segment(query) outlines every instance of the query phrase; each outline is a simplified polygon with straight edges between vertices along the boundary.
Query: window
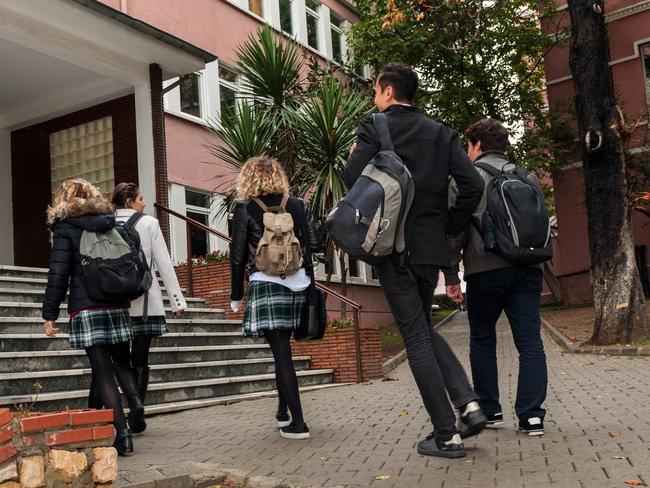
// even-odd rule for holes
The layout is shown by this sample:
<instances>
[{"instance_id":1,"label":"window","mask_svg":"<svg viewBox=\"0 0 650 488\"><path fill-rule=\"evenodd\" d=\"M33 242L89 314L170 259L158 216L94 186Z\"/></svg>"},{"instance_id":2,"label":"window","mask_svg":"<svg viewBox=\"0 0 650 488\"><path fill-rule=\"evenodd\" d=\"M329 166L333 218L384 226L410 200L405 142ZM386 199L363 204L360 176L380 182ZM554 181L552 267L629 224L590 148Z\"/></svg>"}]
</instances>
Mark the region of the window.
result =
<instances>
[{"instance_id":1,"label":"window","mask_svg":"<svg viewBox=\"0 0 650 488\"><path fill-rule=\"evenodd\" d=\"M219 77L220 99L220 110L222 114L235 109L237 105L237 96L239 88L238 83L238 74L233 70L219 64Z\"/></svg>"},{"instance_id":2,"label":"window","mask_svg":"<svg viewBox=\"0 0 650 488\"><path fill-rule=\"evenodd\" d=\"M307 42L309 46L319 51L319 17L320 3L314 0L305 0L307 28Z\"/></svg>"},{"instance_id":3,"label":"window","mask_svg":"<svg viewBox=\"0 0 650 488\"><path fill-rule=\"evenodd\" d=\"M100 188L103 195L110 196L115 184L114 176L112 119L110 116L52 133L49 137L51 166L51 180L52 196L66 179L79 177L83 178Z\"/></svg>"},{"instance_id":4,"label":"window","mask_svg":"<svg viewBox=\"0 0 650 488\"><path fill-rule=\"evenodd\" d=\"M187 217L197 221L205 225L209 225L210 201L210 195L188 189L185 190L186 210ZM190 226L191 253L191 257L205 256L209 251L209 236L207 232L194 226ZM188 248L188 255L190 252Z\"/></svg>"},{"instance_id":5,"label":"window","mask_svg":"<svg viewBox=\"0 0 650 488\"><path fill-rule=\"evenodd\" d=\"M287 33L293 34L292 11L292 0L279 0L280 20L280 25L282 30Z\"/></svg>"},{"instance_id":6,"label":"window","mask_svg":"<svg viewBox=\"0 0 650 488\"><path fill-rule=\"evenodd\" d=\"M647 45L641 47L641 57L643 60L643 71L645 74L645 92L646 100L648 104L648 108L650 111L650 44L645 44Z\"/></svg>"},{"instance_id":7,"label":"window","mask_svg":"<svg viewBox=\"0 0 650 488\"><path fill-rule=\"evenodd\" d=\"M360 278L362 277L361 272L361 264L359 260L351 258L349 258L348 266L349 270L349 273L350 277Z\"/></svg>"},{"instance_id":8,"label":"window","mask_svg":"<svg viewBox=\"0 0 650 488\"><path fill-rule=\"evenodd\" d=\"M249 10L253 13L261 17L263 17L263 0L248 0L248 2Z\"/></svg>"},{"instance_id":9,"label":"window","mask_svg":"<svg viewBox=\"0 0 650 488\"><path fill-rule=\"evenodd\" d=\"M201 113L200 81L200 75L194 73L193 73L180 77L180 109L182 112L201 118Z\"/></svg>"},{"instance_id":10,"label":"window","mask_svg":"<svg viewBox=\"0 0 650 488\"><path fill-rule=\"evenodd\" d=\"M343 63L344 57L343 35L342 31L343 25L343 20L339 17L332 13L330 15L331 30L332 46L332 56L334 60L340 63Z\"/></svg>"}]
</instances>

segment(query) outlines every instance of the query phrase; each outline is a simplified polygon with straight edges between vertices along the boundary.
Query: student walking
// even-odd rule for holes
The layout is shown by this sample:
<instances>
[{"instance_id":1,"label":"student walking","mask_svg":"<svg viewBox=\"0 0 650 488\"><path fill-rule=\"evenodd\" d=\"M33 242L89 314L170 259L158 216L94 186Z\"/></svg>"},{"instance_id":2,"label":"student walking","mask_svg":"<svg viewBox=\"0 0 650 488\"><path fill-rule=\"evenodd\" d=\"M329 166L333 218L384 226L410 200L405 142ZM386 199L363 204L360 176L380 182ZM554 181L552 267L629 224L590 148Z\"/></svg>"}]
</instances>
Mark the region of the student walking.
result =
<instances>
[{"instance_id":1,"label":"student walking","mask_svg":"<svg viewBox=\"0 0 650 488\"><path fill-rule=\"evenodd\" d=\"M54 337L59 331L55 324L59 316L59 307L68 292L69 334L70 346L74 349L84 349L88 357L96 383L96 391L103 405L113 410L116 435L114 446L120 455L133 455L132 435L126 420L120 395L114 377L115 367L110 357L128 356L129 345L132 335L128 313L129 299L121 301L101 300L92 297L83 275L80 245L85 230L91 233L106 233L116 226L112 206L91 183L82 179L72 179L63 183L55 194L53 204L47 211L47 219L52 235L52 249L42 315L46 335Z\"/></svg>"},{"instance_id":2,"label":"student walking","mask_svg":"<svg viewBox=\"0 0 650 488\"><path fill-rule=\"evenodd\" d=\"M433 432L417 445L418 453L451 458L463 457L465 453L461 438L476 434L482 430L486 420L476 401L477 397L470 386L463 368L447 343L431 326L431 306L439 268L450 264L445 235L458 233L465 227L480 198L483 187L482 181L460 146L457 132L448 126L424 116L413 104L418 84L417 74L410 66L395 63L384 66L379 74L375 89L375 104L386 116L394 150L412 174L415 190L414 199L405 224L406 251L383 258L376 268L383 289L405 345L410 367L433 426ZM364 168L380 149L380 139L370 116L360 122L357 141L348 159L344 174L347 185L352 186L361 174ZM461 189L455 205L447 211L447 186L449 176L453 176ZM453 409L446 394L460 411L460 436Z\"/></svg>"},{"instance_id":3,"label":"student walking","mask_svg":"<svg viewBox=\"0 0 650 488\"><path fill-rule=\"evenodd\" d=\"M142 251L153 277L151 286L145 294L131 302L129 311L133 334L130 355L130 363L135 381L133 385L125 385L127 399L135 396L144 405L149 379L149 352L153 338L165 334L167 330L162 293L156 273L159 273L168 294L173 318L179 318L187 306L180 287L158 220L151 216L144 214L145 205L142 193L134 183L119 183L115 188L112 195L116 221L121 224L132 226L138 234ZM146 428L143 411L142 415L130 420L133 433L143 432Z\"/></svg>"},{"instance_id":4,"label":"student walking","mask_svg":"<svg viewBox=\"0 0 650 488\"><path fill-rule=\"evenodd\" d=\"M303 418L297 378L292 359L290 340L292 332L299 323L313 273L312 262L303 262L304 250L308 245L312 252L320 251L320 239L309 210L303 200L289 196L289 187L286 175L278 162L265 156L248 159L242 168L237 181L237 193L241 201L237 203L234 213L230 251L231 273L231 309L239 311L244 293L244 281L247 274L249 284L243 322L243 335L254 337L264 336L271 347L274 359L279 402L276 419L282 437L293 439L309 439L310 432ZM288 245L281 251L288 260L284 264L285 273L277 273L274 264L265 259L265 252L262 248L267 243L268 222L278 222L271 234L279 230ZM290 219L280 220L273 216L274 213L290 215ZM294 248L289 243L294 237L298 240Z\"/></svg>"},{"instance_id":5,"label":"student walking","mask_svg":"<svg viewBox=\"0 0 650 488\"><path fill-rule=\"evenodd\" d=\"M539 307L543 277L541 266L513 265L495 252L487 252L481 229L486 214L487 198L485 193L472 217L472 222L459 237L450 240L450 247L453 251L453 269L445 271L447 295L458 302L463 300L458 273L458 264L462 257L464 265L464 278L467 283L467 307L470 326L470 360L475 391L479 394L479 403L487 415L489 428L504 424L499 395L496 346L496 323L502 312L506 313L519 355L519 375L515 408L520 430L529 435L543 435L545 411L542 407L547 391L547 365L541 334ZM494 175L513 167L505 153L508 143L508 131L499 121L487 118L476 123L464 132L468 140L468 154L487 186ZM527 179L537 191L542 203L539 181L530 173ZM458 195L457 186L452 180L449 192L451 205ZM532 214L521 217L533 221Z\"/></svg>"}]
</instances>

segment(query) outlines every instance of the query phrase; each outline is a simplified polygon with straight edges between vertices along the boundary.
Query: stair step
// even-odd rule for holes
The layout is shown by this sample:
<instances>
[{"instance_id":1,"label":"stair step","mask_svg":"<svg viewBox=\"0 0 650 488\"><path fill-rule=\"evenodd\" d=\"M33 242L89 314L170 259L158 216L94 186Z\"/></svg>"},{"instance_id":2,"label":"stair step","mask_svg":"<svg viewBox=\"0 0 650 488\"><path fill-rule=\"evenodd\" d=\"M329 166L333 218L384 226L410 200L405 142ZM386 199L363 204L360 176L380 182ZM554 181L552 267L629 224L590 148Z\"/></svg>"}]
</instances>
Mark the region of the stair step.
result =
<instances>
[{"instance_id":1,"label":"stair step","mask_svg":"<svg viewBox=\"0 0 650 488\"><path fill-rule=\"evenodd\" d=\"M47 274L41 275L38 277L26 277L18 275L14 276L0 273L0 288L19 288L44 291L47 284ZM161 290L164 296L166 293L166 288L161 285ZM187 288L180 288L183 293L187 292Z\"/></svg>"},{"instance_id":2,"label":"stair step","mask_svg":"<svg viewBox=\"0 0 650 488\"><path fill-rule=\"evenodd\" d=\"M171 332L154 339L153 343L162 347L175 347L209 345L225 345L248 344L254 342L261 343L263 339L245 337L239 332ZM49 337L42 333L40 334L0 334L0 351L4 352L19 351L60 350L70 349L69 342L69 334L59 333L54 337Z\"/></svg>"},{"instance_id":3,"label":"stair step","mask_svg":"<svg viewBox=\"0 0 650 488\"><path fill-rule=\"evenodd\" d=\"M267 374L274 372L274 360L270 357L265 358L216 361L194 362L160 365L151 365L150 380L151 384L178 381L185 381L236 376ZM84 389L89 388L91 377L91 368L26 372L12 373L0 373L0 396L17 395L29 395L34 393L33 386L36 382L43 387L40 393ZM305 356L293 357L294 365L297 371L304 370L309 366L310 358Z\"/></svg>"},{"instance_id":4,"label":"stair step","mask_svg":"<svg viewBox=\"0 0 650 488\"><path fill-rule=\"evenodd\" d=\"M275 389L275 375L271 373L263 374L184 381L179 381L150 384L147 395L147 401L153 404L165 404L193 400L215 399L228 396L268 391ZM37 408L43 412L67 408L84 408L87 403L87 389L69 391L42 393L38 395ZM331 381L333 370L329 369L316 370L296 371L300 386L312 386ZM29 395L7 395L0 397L0 406L11 406L22 403L31 403L34 399L34 394Z\"/></svg>"},{"instance_id":5,"label":"stair step","mask_svg":"<svg viewBox=\"0 0 650 488\"><path fill-rule=\"evenodd\" d=\"M182 319L167 319L167 327L169 332L190 332L194 333L205 332L241 332L241 321L232 319L180 318ZM0 333L9 334L43 334L43 319L36 317L0 317ZM63 318L56 321L56 324L63 334L69 332L69 318Z\"/></svg>"},{"instance_id":6,"label":"stair step","mask_svg":"<svg viewBox=\"0 0 650 488\"><path fill-rule=\"evenodd\" d=\"M0 316L7 317L40 317L42 314L42 303L24 303L0 301ZM224 313L224 309L189 307L182 314L188 318L214 318L218 316L223 319ZM60 308L61 317L68 317L67 305L61 303ZM172 310L168 307L164 308L167 319L172 317Z\"/></svg>"},{"instance_id":7,"label":"stair step","mask_svg":"<svg viewBox=\"0 0 650 488\"><path fill-rule=\"evenodd\" d=\"M247 344L236 345L204 346L170 347L151 347L149 359L151 365L231 360L240 359L255 359L272 357L270 347L264 343ZM88 368L89 364L84 350L69 350L0 352L0 373L25 372L45 370L57 370L81 368Z\"/></svg>"},{"instance_id":8,"label":"stair step","mask_svg":"<svg viewBox=\"0 0 650 488\"><path fill-rule=\"evenodd\" d=\"M266 391L228 396L208 399L183 401L163 404L147 405L146 412L147 416L186 410L196 408L203 408L218 405L229 404L243 401L247 401L277 396L277 390ZM324 389L350 385L350 383L327 383L310 386L299 387L300 392L303 393Z\"/></svg>"},{"instance_id":9,"label":"stair step","mask_svg":"<svg viewBox=\"0 0 650 488\"><path fill-rule=\"evenodd\" d=\"M41 304L44 298L45 292L44 286L43 288L38 290L25 288L26 289L14 288L0 288L0 302L36 303ZM204 308L200 306L205 304L207 300L200 298L190 298L186 297L185 299L189 307L193 307ZM169 298L167 295L163 295L164 302L169 302Z\"/></svg>"}]
</instances>

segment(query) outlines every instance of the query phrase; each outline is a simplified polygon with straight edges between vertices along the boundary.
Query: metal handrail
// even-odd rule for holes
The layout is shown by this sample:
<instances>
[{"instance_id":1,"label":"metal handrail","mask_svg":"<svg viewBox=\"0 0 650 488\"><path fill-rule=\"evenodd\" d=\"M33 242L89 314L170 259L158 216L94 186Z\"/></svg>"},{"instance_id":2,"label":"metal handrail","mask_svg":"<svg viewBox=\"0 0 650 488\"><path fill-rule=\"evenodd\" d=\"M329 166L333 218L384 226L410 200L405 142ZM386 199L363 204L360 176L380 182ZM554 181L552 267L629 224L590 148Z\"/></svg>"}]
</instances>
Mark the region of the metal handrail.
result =
<instances>
[{"instance_id":1,"label":"metal handrail","mask_svg":"<svg viewBox=\"0 0 650 488\"><path fill-rule=\"evenodd\" d=\"M233 240L230 237L202 223L168 208L156 202L154 206L157 210L165 212L190 224L186 226L187 253L188 257L187 262L188 292L190 296L193 295L193 272L191 236L191 231L190 226L193 226L212 234L229 243ZM362 307L359 303L320 283L316 283L316 287L325 293L337 299L353 308L353 324L355 343L355 351L357 367L357 382L363 382L363 369L361 355L360 320L360 311Z\"/></svg>"}]
</instances>

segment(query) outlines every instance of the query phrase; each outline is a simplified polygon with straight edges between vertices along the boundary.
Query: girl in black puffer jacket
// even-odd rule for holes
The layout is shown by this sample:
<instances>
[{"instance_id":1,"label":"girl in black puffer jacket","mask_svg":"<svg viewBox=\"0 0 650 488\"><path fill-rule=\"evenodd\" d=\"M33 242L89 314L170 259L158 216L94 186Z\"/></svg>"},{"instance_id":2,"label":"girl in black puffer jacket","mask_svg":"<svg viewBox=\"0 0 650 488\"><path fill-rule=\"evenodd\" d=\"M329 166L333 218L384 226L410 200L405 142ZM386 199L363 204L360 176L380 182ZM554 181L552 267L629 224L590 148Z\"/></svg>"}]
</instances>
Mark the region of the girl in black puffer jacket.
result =
<instances>
[{"instance_id":1,"label":"girl in black puffer jacket","mask_svg":"<svg viewBox=\"0 0 650 488\"><path fill-rule=\"evenodd\" d=\"M81 237L84 230L101 233L108 231L116 225L112 206L91 183L82 179L73 179L65 182L55 194L53 206L48 208L48 221L52 235L52 248L47 287L43 304L44 327L46 335L54 337L59 330L54 323L59 317L60 305L65 298L69 288L68 304L70 345L74 349L84 348L88 356L101 400L106 407L113 410L115 427L117 431L114 445L120 455L128 455L133 453L131 433L127 424L120 396L114 377L115 369L111 358L129 357L129 342L132 338L128 312L129 302L122 303L99 302L90 297L83 281L81 259L79 251Z\"/></svg>"}]
</instances>

